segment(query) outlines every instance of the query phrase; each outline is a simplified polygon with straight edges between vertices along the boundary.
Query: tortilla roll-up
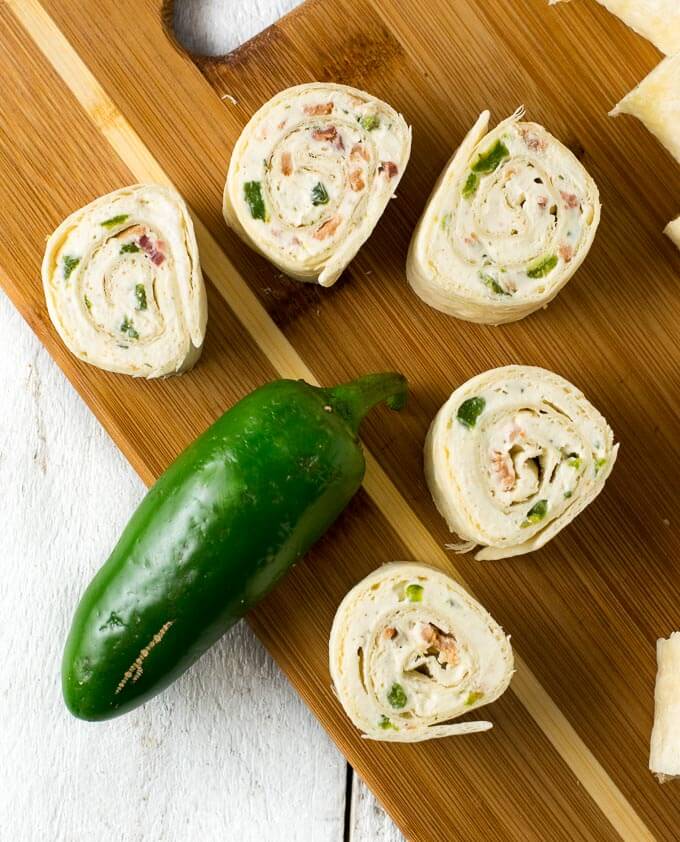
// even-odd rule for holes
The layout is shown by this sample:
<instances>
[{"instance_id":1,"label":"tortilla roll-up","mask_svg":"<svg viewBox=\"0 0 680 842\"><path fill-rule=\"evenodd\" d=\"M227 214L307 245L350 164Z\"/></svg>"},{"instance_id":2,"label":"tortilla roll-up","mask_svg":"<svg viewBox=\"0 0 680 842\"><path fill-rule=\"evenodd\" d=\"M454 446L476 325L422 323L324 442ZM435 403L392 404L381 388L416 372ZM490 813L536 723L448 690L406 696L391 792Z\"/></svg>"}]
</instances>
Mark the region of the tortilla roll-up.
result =
<instances>
[{"instance_id":1,"label":"tortilla roll-up","mask_svg":"<svg viewBox=\"0 0 680 842\"><path fill-rule=\"evenodd\" d=\"M425 476L436 506L459 541L449 547L463 553L480 546L476 559L499 559L531 552L543 546L570 522L600 493L615 461L618 449L607 422L578 389L560 376L542 368L525 366L506 366L477 375L455 390L434 418L425 443Z\"/></svg>"},{"instance_id":2,"label":"tortilla roll-up","mask_svg":"<svg viewBox=\"0 0 680 842\"><path fill-rule=\"evenodd\" d=\"M610 112L611 116L629 114L639 119L658 139L680 164L680 52L664 59L630 92Z\"/></svg>"},{"instance_id":3,"label":"tortilla roll-up","mask_svg":"<svg viewBox=\"0 0 680 842\"><path fill-rule=\"evenodd\" d=\"M599 3L619 18L631 29L654 44L660 51L666 54L672 54L680 50L680 5L677 0L598 0ZM561 1L559 0L549 0L551 6Z\"/></svg>"},{"instance_id":4,"label":"tortilla roll-up","mask_svg":"<svg viewBox=\"0 0 680 842\"><path fill-rule=\"evenodd\" d=\"M489 111L483 112L441 174L412 238L407 261L407 279L414 290L429 306L462 319L480 323L499 324L521 319L552 300L580 266L593 241L600 217L599 195L595 183L573 153L538 124L520 121L524 110L520 109L489 132Z\"/></svg>"},{"instance_id":5,"label":"tortilla roll-up","mask_svg":"<svg viewBox=\"0 0 680 842\"><path fill-rule=\"evenodd\" d=\"M492 723L484 721L449 722L498 698L507 688L513 673L513 654L509 639L487 611L450 577L430 566L407 562L392 562L379 568L356 585L344 598L335 615L329 642L330 672L337 695L347 715L367 739L397 742L412 742L488 730Z\"/></svg>"},{"instance_id":6,"label":"tortilla roll-up","mask_svg":"<svg viewBox=\"0 0 680 842\"><path fill-rule=\"evenodd\" d=\"M657 644L657 673L655 689L655 710L650 752L650 770L655 773L661 783L674 779L680 778L680 632L673 632L668 639L658 639Z\"/></svg>"},{"instance_id":7,"label":"tortilla roll-up","mask_svg":"<svg viewBox=\"0 0 680 842\"><path fill-rule=\"evenodd\" d=\"M43 287L51 320L70 351L81 360L106 370L143 378L163 377L189 370L201 354L207 319L207 303L192 220L183 198L173 189L153 184L138 184L106 194L69 216L49 238L42 266Z\"/></svg>"},{"instance_id":8,"label":"tortilla roll-up","mask_svg":"<svg viewBox=\"0 0 680 842\"><path fill-rule=\"evenodd\" d=\"M680 216L674 220L668 223L664 229L664 233L674 242L676 246L680 249Z\"/></svg>"},{"instance_id":9,"label":"tortilla roll-up","mask_svg":"<svg viewBox=\"0 0 680 842\"><path fill-rule=\"evenodd\" d=\"M223 212L227 224L246 242L286 274L300 281L316 282L325 287L332 286L372 232L401 179L410 155L411 131L404 118L386 103L360 90L343 85L317 82L285 89L259 109L244 128L232 152L224 191Z\"/></svg>"}]
</instances>

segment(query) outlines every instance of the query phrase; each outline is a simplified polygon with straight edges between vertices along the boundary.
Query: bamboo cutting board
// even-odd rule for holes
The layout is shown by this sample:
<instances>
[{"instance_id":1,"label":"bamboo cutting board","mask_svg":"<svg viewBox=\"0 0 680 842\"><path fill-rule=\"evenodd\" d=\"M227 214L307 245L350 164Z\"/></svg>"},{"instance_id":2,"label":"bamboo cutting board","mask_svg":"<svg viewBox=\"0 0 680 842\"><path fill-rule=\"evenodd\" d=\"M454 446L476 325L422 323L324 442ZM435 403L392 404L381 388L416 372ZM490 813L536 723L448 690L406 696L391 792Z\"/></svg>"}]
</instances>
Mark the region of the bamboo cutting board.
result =
<instances>
[{"instance_id":1,"label":"bamboo cutting board","mask_svg":"<svg viewBox=\"0 0 680 842\"><path fill-rule=\"evenodd\" d=\"M4 81L0 107L0 280L23 315L148 484L196 435L247 391L280 375L330 384L372 370L399 368L413 384L410 405L401 415L375 410L363 427L369 466L365 487L330 533L250 618L254 628L338 745L410 839L426 842L483 839L677 839L680 826L680 793L673 783L661 788L646 769L652 717L656 638L680 626L680 536L677 517L680 419L678 255L660 231L677 210L680 172L662 148L633 119L610 120L605 114L660 58L653 48L591 2L549 9L542 0L420 0L416 8L406 0L312 0L222 61L190 59L173 41L160 0L7 0L0 4L0 54ZM429 309L409 291L403 273L410 234L441 167L483 107L501 120L519 104L580 156L600 187L605 212L595 243L585 264L548 310L503 328L469 325ZM543 365L574 381L607 417L623 447L604 494L550 545L533 555L484 564L443 550L449 537L424 485L420 453L430 419L455 386L483 369L511 363ZM287 280L227 231L221 216L221 190L231 147L251 113L279 89L316 78L363 87L394 105L415 127L411 164L377 230L336 286L328 290ZM506 696L483 712L495 725L487 734L402 746L363 742L344 716L328 685L327 638L335 608L346 591L373 568L388 560L412 558L441 566L467 585L513 637L519 669ZM82 365L67 353L48 320L38 274L45 238L68 213L101 194L135 181L172 182L193 209L211 308L203 358L193 373L163 382L138 382Z\"/></svg>"}]
</instances>

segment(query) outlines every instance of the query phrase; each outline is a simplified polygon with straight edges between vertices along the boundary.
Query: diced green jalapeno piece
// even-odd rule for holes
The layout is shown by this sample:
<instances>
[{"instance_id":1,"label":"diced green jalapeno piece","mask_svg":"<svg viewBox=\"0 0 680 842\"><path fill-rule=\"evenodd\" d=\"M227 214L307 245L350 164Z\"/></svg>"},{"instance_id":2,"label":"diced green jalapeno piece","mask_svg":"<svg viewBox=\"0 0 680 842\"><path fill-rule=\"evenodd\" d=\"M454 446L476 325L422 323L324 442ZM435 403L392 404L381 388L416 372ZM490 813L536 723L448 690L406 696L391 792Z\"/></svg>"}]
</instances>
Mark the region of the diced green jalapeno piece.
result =
<instances>
[{"instance_id":1,"label":"diced green jalapeno piece","mask_svg":"<svg viewBox=\"0 0 680 842\"><path fill-rule=\"evenodd\" d=\"M92 302L91 301L87 295L84 295L84 303L88 310L91 310L92 306Z\"/></svg>"},{"instance_id":2,"label":"diced green jalapeno piece","mask_svg":"<svg viewBox=\"0 0 680 842\"><path fill-rule=\"evenodd\" d=\"M407 599L411 602L422 602L423 586L416 584L411 584L406 587L405 592Z\"/></svg>"},{"instance_id":3,"label":"diced green jalapeno piece","mask_svg":"<svg viewBox=\"0 0 680 842\"><path fill-rule=\"evenodd\" d=\"M460 406L457 412L457 418L460 423L469 428L473 428L478 418L484 410L486 403L485 399L481 397L475 396L464 401Z\"/></svg>"},{"instance_id":4,"label":"diced green jalapeno piece","mask_svg":"<svg viewBox=\"0 0 680 842\"><path fill-rule=\"evenodd\" d=\"M136 309L139 310L147 310L147 299L145 286L142 284L137 284L135 287L135 297L137 302Z\"/></svg>"},{"instance_id":5,"label":"diced green jalapeno piece","mask_svg":"<svg viewBox=\"0 0 680 842\"><path fill-rule=\"evenodd\" d=\"M465 703L468 707L483 698L484 694L482 691L470 691Z\"/></svg>"},{"instance_id":6,"label":"diced green jalapeno piece","mask_svg":"<svg viewBox=\"0 0 680 842\"><path fill-rule=\"evenodd\" d=\"M312 188L312 204L315 206L328 204L329 197L325 187L320 181Z\"/></svg>"},{"instance_id":7,"label":"diced green jalapeno piece","mask_svg":"<svg viewBox=\"0 0 680 842\"><path fill-rule=\"evenodd\" d=\"M467 177L462 189L462 196L465 198L470 198L476 191L479 181L479 179L475 172L470 172Z\"/></svg>"},{"instance_id":8,"label":"diced green jalapeno piece","mask_svg":"<svg viewBox=\"0 0 680 842\"><path fill-rule=\"evenodd\" d=\"M381 729L386 730L392 729L397 730L389 718L384 715L382 715L378 725Z\"/></svg>"},{"instance_id":9,"label":"diced green jalapeno piece","mask_svg":"<svg viewBox=\"0 0 680 842\"><path fill-rule=\"evenodd\" d=\"M120 250L120 254L131 253L136 253L140 251L139 247L135 242L130 242L122 245Z\"/></svg>"},{"instance_id":10,"label":"diced green jalapeno piece","mask_svg":"<svg viewBox=\"0 0 680 842\"><path fill-rule=\"evenodd\" d=\"M126 316L125 316L121 324L120 329L122 333L127 334L129 338L134 339L139 339L139 333L134 327L133 321Z\"/></svg>"},{"instance_id":11,"label":"diced green jalapeno piece","mask_svg":"<svg viewBox=\"0 0 680 842\"><path fill-rule=\"evenodd\" d=\"M260 181L250 181L244 183L244 191L245 199L250 209L252 218L267 221L267 215Z\"/></svg>"},{"instance_id":12,"label":"diced green jalapeno piece","mask_svg":"<svg viewBox=\"0 0 680 842\"><path fill-rule=\"evenodd\" d=\"M510 293L503 289L493 277L483 272L479 272L479 276L483 283L496 294L503 295L509 295Z\"/></svg>"},{"instance_id":13,"label":"diced green jalapeno piece","mask_svg":"<svg viewBox=\"0 0 680 842\"><path fill-rule=\"evenodd\" d=\"M567 461L568 466L572 467L572 468L576 469L580 468L581 464L581 458L575 455L570 457Z\"/></svg>"},{"instance_id":14,"label":"diced green jalapeno piece","mask_svg":"<svg viewBox=\"0 0 680 842\"><path fill-rule=\"evenodd\" d=\"M607 459L605 458L598 458L595 462L595 473L596 473L607 463Z\"/></svg>"},{"instance_id":15,"label":"diced green jalapeno piece","mask_svg":"<svg viewBox=\"0 0 680 842\"><path fill-rule=\"evenodd\" d=\"M69 278L74 269L76 268L80 261L80 258L65 255L63 258L63 274L65 281Z\"/></svg>"},{"instance_id":16,"label":"diced green jalapeno piece","mask_svg":"<svg viewBox=\"0 0 680 842\"><path fill-rule=\"evenodd\" d=\"M380 118L376 115L371 114L365 115L360 119L360 125L367 131L372 131L376 129L380 126Z\"/></svg>"},{"instance_id":17,"label":"diced green jalapeno piece","mask_svg":"<svg viewBox=\"0 0 680 842\"><path fill-rule=\"evenodd\" d=\"M99 223L104 227L110 228L121 224L127 220L129 215L127 214L119 214Z\"/></svg>"},{"instance_id":18,"label":"diced green jalapeno piece","mask_svg":"<svg viewBox=\"0 0 680 842\"><path fill-rule=\"evenodd\" d=\"M527 269L526 273L529 278L535 279L547 276L552 269L557 265L558 259L556 255L550 255L535 262L529 267Z\"/></svg>"},{"instance_id":19,"label":"diced green jalapeno piece","mask_svg":"<svg viewBox=\"0 0 680 842\"><path fill-rule=\"evenodd\" d=\"M497 140L489 149L479 155L477 159L471 168L474 173L483 173L485 174L493 172L500 164L504 158L509 157L509 150L501 140Z\"/></svg>"},{"instance_id":20,"label":"diced green jalapeno piece","mask_svg":"<svg viewBox=\"0 0 680 842\"><path fill-rule=\"evenodd\" d=\"M448 226L451 220L451 213L447 213L443 215L441 219L440 224L442 230L446 230L447 226Z\"/></svg>"},{"instance_id":21,"label":"diced green jalapeno piece","mask_svg":"<svg viewBox=\"0 0 680 842\"><path fill-rule=\"evenodd\" d=\"M525 521L521 524L521 528L525 528L531 525L539 522L546 516L548 509L548 500L539 500L528 512Z\"/></svg>"},{"instance_id":22,"label":"diced green jalapeno piece","mask_svg":"<svg viewBox=\"0 0 680 842\"><path fill-rule=\"evenodd\" d=\"M395 682L390 689L387 695L388 702L393 708L398 709L405 708L407 701L407 696L402 686Z\"/></svg>"},{"instance_id":23,"label":"diced green jalapeno piece","mask_svg":"<svg viewBox=\"0 0 680 842\"><path fill-rule=\"evenodd\" d=\"M573 491L569 490L565 492L564 493L564 498L567 499L571 498L573 494Z\"/></svg>"}]
</instances>

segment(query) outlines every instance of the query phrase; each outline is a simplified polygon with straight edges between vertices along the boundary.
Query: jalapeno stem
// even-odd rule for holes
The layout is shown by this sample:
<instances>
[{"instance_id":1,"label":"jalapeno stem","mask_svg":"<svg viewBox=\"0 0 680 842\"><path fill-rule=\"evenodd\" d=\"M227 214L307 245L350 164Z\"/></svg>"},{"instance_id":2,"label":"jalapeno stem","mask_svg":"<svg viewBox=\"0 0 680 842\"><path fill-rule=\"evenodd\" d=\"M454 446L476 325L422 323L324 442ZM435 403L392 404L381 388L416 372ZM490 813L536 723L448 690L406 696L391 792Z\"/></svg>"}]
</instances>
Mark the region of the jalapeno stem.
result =
<instances>
[{"instance_id":1,"label":"jalapeno stem","mask_svg":"<svg viewBox=\"0 0 680 842\"><path fill-rule=\"evenodd\" d=\"M390 409L399 410L406 405L408 386L406 378L401 374L394 372L386 372L366 375L350 382L328 389L323 389L324 398L330 407L343 417L352 430L356 434L365 415L377 404L384 401Z\"/></svg>"}]
</instances>

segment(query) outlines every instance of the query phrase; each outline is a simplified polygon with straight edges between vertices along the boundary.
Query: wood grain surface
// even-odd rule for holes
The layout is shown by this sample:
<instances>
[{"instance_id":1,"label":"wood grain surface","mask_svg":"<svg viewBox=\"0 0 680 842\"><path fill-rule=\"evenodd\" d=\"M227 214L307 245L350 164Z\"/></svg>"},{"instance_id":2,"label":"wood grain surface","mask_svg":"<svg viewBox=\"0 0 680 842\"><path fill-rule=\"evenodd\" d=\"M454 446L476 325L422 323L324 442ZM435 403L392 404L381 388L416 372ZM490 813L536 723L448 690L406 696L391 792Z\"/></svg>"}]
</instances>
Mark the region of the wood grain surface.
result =
<instances>
[{"instance_id":1,"label":"wood grain surface","mask_svg":"<svg viewBox=\"0 0 680 842\"><path fill-rule=\"evenodd\" d=\"M280 374L331 383L371 370L398 368L412 381L411 405L399 416L379 409L364 426L369 466L365 487L330 533L250 618L256 631L350 761L411 840L676 838L680 806L672 786L659 787L646 769L655 663L654 640L680 624L677 602L680 579L677 509L680 458L672 445L679 430L677 252L660 233L680 192L680 176L669 156L631 119L609 120L605 112L658 61L656 51L597 6L582 4L549 10L541 0L489 1L420 0L417 12L405 0L312 0L224 60L192 62L162 29L159 1L11 0L0 6L0 45L5 76L0 143L0 278L12 299L146 482L151 482L191 439L246 391ZM499 120L519 105L579 154L600 188L605 213L588 261L548 310L501 329L466 324L428 309L409 291L402 272L410 234L438 172L479 111L488 106ZM605 493L567 530L539 553L503 562L481 563L443 551L448 535L423 482L420 450L429 421L455 385L483 369L513 362L543 365L573 380L608 418L623 448ZM340 283L328 291L288 280L241 244L221 221L220 197L230 149L250 114L280 88L317 78L358 85L390 101L414 126L414 149L397 198ZM510 692L486 711L496 727L487 734L414 746L383 745L363 742L344 716L329 687L325 645L334 610L347 589L378 564L396 558L413 558L439 565L463 581L512 635L519 666ZM171 182L184 194L195 215L202 262L209 284L210 322L204 355L193 373L161 383L138 382L81 365L65 351L47 317L38 277L45 237L63 217L95 196L136 180Z\"/></svg>"}]
</instances>

